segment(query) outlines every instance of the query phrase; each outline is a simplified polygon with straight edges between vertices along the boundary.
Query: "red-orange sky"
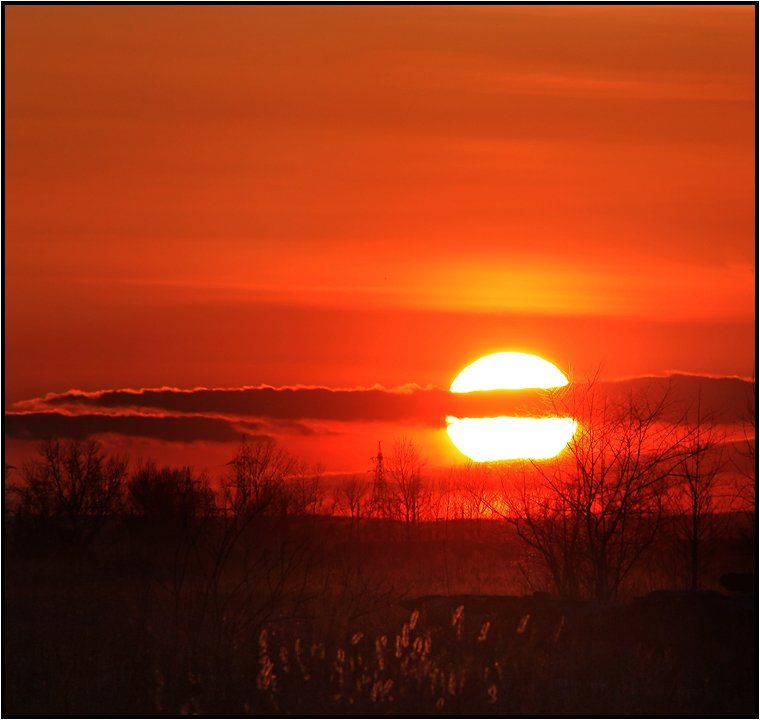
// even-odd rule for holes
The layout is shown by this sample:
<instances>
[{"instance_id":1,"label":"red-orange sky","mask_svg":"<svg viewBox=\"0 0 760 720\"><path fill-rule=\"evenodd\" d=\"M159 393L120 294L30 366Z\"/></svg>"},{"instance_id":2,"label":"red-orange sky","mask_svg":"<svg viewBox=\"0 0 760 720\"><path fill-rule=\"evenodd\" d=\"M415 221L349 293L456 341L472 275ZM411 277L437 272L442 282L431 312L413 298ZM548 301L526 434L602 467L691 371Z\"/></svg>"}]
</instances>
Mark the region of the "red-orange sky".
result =
<instances>
[{"instance_id":1,"label":"red-orange sky","mask_svg":"<svg viewBox=\"0 0 760 720\"><path fill-rule=\"evenodd\" d=\"M406 383L446 387L461 367L484 352L512 349L536 352L581 375L600 367L607 378L674 372L751 376L754 368L754 10L753 6L232 7L6 6L6 390L10 403L71 389L233 387L252 385L395 386Z\"/></svg>"}]
</instances>

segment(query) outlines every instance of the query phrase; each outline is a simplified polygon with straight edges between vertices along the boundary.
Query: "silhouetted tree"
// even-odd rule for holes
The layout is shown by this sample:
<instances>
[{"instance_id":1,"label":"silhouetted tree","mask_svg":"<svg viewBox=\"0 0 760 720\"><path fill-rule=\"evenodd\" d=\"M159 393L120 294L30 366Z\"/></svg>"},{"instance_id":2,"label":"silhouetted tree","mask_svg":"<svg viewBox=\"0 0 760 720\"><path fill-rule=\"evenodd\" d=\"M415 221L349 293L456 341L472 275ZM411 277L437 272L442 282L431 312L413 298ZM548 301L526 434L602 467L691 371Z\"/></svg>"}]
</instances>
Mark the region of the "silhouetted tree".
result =
<instances>
[{"instance_id":1,"label":"silhouetted tree","mask_svg":"<svg viewBox=\"0 0 760 720\"><path fill-rule=\"evenodd\" d=\"M323 476L324 468L318 464L311 468L304 466L297 470L292 477L286 481L285 496L285 513L294 516L315 516L323 509L324 497Z\"/></svg>"},{"instance_id":2,"label":"silhouetted tree","mask_svg":"<svg viewBox=\"0 0 760 720\"><path fill-rule=\"evenodd\" d=\"M601 602L615 600L623 582L657 537L664 517L666 492L674 474L693 453L689 433L683 436L678 423L664 422L666 411L671 409L667 393L657 399L629 397L619 401L601 393L593 383L584 389L574 388L571 407L560 407L570 396L559 394L555 396L555 413L580 418L578 429L564 452L556 460L530 463L521 483L510 477L505 485L506 507L501 512L514 526L519 537L538 553L547 568L558 592L569 597L590 596Z\"/></svg>"},{"instance_id":3,"label":"silhouetted tree","mask_svg":"<svg viewBox=\"0 0 760 720\"><path fill-rule=\"evenodd\" d=\"M307 594L308 578L312 565L313 535L297 535L281 515L290 508L293 474L301 465L268 438L245 438L238 449L221 481L220 505L215 516L185 535L175 553L169 581L169 624L172 629L170 657L180 657L183 661L168 668L175 696L180 697L186 690L188 670L218 679L218 685L208 690L215 698L225 698L228 677L241 670L240 648L255 647L263 623L290 619L297 613Z\"/></svg>"},{"instance_id":4,"label":"silhouetted tree","mask_svg":"<svg viewBox=\"0 0 760 720\"><path fill-rule=\"evenodd\" d=\"M297 469L297 462L269 438L254 438L243 440L235 456L228 464L229 470L222 483L225 513L241 522L245 522L246 518L256 516L274 507L277 501L283 497L286 481Z\"/></svg>"},{"instance_id":5,"label":"silhouetted tree","mask_svg":"<svg viewBox=\"0 0 760 720\"><path fill-rule=\"evenodd\" d=\"M757 463L756 449L757 445L757 428L756 424L757 412L754 392L749 397L740 425L742 436L737 445L738 452L733 461L735 468L738 472L738 482L736 490L735 505L738 510L750 514L755 512L755 498Z\"/></svg>"},{"instance_id":6,"label":"silhouetted tree","mask_svg":"<svg viewBox=\"0 0 760 720\"><path fill-rule=\"evenodd\" d=\"M456 483L461 492L461 517L469 519L479 520L493 515L493 509L500 501L498 495L494 490L497 482L494 471L494 465L486 463L482 464L469 462L459 469Z\"/></svg>"},{"instance_id":7,"label":"silhouetted tree","mask_svg":"<svg viewBox=\"0 0 760 720\"><path fill-rule=\"evenodd\" d=\"M334 495L335 508L337 512L349 515L352 533L357 534L361 521L368 509L369 501L369 483L359 475L354 475L343 482L335 488Z\"/></svg>"},{"instance_id":8,"label":"silhouetted tree","mask_svg":"<svg viewBox=\"0 0 760 720\"><path fill-rule=\"evenodd\" d=\"M128 463L126 458L107 455L99 443L93 440L85 441L52 439L40 443L38 450L38 458L27 461L20 472L24 483L16 489L19 497L18 512L20 516L31 516L40 520L52 522L62 533L66 539L76 544L88 543L101 527L104 521L119 509Z\"/></svg>"},{"instance_id":9,"label":"silhouetted tree","mask_svg":"<svg viewBox=\"0 0 760 720\"><path fill-rule=\"evenodd\" d=\"M400 438L394 442L391 453L387 460L387 472L399 515L403 522L408 536L412 527L418 523L424 516L430 505L431 495L430 487L423 476L425 461L421 456L418 448L410 438Z\"/></svg>"},{"instance_id":10,"label":"silhouetted tree","mask_svg":"<svg viewBox=\"0 0 760 720\"><path fill-rule=\"evenodd\" d=\"M209 515L214 507L214 494L205 475L195 473L191 467L158 467L154 461L148 461L138 466L127 484L127 493L130 509L139 516L152 518L177 519L187 522L190 518Z\"/></svg>"},{"instance_id":11,"label":"silhouetted tree","mask_svg":"<svg viewBox=\"0 0 760 720\"><path fill-rule=\"evenodd\" d=\"M699 402L694 420L688 423L684 443L689 445L691 451L675 471L671 495L677 540L681 542L686 551L690 590L695 591L699 588L701 571L707 545L715 533L714 520L714 500L716 488L716 480L724 465L723 443L725 436L712 422L710 418L702 415Z\"/></svg>"}]
</instances>

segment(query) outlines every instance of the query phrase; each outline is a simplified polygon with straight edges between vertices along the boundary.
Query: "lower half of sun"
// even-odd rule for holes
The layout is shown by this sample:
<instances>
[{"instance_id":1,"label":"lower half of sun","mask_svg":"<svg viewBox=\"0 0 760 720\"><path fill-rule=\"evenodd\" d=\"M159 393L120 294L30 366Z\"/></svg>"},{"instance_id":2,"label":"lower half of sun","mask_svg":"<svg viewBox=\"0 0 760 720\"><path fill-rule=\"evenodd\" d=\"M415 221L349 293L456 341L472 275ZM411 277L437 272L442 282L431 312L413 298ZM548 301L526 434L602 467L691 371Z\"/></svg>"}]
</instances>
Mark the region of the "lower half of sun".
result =
<instances>
[{"instance_id":1,"label":"lower half of sun","mask_svg":"<svg viewBox=\"0 0 760 720\"><path fill-rule=\"evenodd\" d=\"M464 418L448 416L447 431L452 442L459 451L472 460L478 462L525 459L542 460L557 456L568 444L576 432L577 422L573 417L515 417L511 416ZM569 380L555 365L535 355L516 352L501 352L485 356L464 368L454 380L450 392L461 393L500 390L548 389L566 386Z\"/></svg>"}]
</instances>

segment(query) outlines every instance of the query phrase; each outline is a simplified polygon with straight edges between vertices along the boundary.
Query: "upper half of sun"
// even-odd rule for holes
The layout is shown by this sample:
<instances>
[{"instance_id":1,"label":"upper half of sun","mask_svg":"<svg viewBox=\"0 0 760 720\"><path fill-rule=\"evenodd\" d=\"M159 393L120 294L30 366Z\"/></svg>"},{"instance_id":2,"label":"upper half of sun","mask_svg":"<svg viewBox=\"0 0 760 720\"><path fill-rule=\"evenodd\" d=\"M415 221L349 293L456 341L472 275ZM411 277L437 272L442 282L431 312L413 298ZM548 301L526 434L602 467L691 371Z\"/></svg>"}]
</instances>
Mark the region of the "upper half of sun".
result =
<instances>
[{"instance_id":1,"label":"upper half of sun","mask_svg":"<svg viewBox=\"0 0 760 720\"><path fill-rule=\"evenodd\" d=\"M451 383L450 391L456 393L466 393L475 391L510 390L533 388L545 389L566 386L569 382L567 377L554 364L535 355L519 352L499 352L484 356L464 368Z\"/></svg>"}]
</instances>

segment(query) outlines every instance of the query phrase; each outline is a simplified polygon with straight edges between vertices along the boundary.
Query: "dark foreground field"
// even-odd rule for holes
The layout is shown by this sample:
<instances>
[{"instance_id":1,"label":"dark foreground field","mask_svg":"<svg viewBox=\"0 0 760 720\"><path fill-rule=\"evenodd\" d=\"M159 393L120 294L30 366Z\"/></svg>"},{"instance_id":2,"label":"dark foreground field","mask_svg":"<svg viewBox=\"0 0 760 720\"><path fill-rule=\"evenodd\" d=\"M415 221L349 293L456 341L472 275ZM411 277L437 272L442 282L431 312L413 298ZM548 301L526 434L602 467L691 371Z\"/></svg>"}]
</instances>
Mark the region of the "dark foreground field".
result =
<instances>
[{"instance_id":1,"label":"dark foreground field","mask_svg":"<svg viewBox=\"0 0 760 720\"><path fill-rule=\"evenodd\" d=\"M714 589L696 593L653 589L664 581L643 577L620 602L603 606L590 602L560 600L532 589L540 582L521 547L499 526L471 521L447 530L421 529L411 538L392 525L364 528L359 536L340 520L318 519L255 529L222 564L213 530L202 536L190 528L121 520L85 549L73 549L34 529L13 529L4 542L4 716L75 715L328 715L491 715L689 715L752 716L757 714L757 597L735 577L731 592L712 578ZM718 570L745 571L752 565L751 549L726 539L715 560Z\"/></svg>"}]
</instances>

